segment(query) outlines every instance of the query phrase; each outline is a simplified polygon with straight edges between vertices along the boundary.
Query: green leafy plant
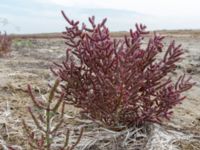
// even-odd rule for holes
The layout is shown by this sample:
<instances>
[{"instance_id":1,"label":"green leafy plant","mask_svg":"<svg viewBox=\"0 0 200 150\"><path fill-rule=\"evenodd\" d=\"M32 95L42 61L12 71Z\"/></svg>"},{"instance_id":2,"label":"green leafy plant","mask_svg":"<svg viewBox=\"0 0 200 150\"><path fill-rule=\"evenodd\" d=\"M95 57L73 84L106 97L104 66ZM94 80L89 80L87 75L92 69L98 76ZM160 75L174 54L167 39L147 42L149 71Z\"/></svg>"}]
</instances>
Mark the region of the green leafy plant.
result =
<instances>
[{"instance_id":1,"label":"green leafy plant","mask_svg":"<svg viewBox=\"0 0 200 150\"><path fill-rule=\"evenodd\" d=\"M14 41L14 45L18 48L19 47L33 47L33 44L31 40L25 39L18 39Z\"/></svg>"},{"instance_id":2,"label":"green leafy plant","mask_svg":"<svg viewBox=\"0 0 200 150\"><path fill-rule=\"evenodd\" d=\"M35 129L29 125L23 119L23 124L28 138L28 142L31 148L39 150L50 150L54 149L65 150L73 150L79 142L81 138L83 133L83 129L81 128L80 134L77 140L74 144L70 145L69 146L70 131L68 128L64 127L65 123L64 122L64 111L65 103L63 103L64 94L63 93L59 95L57 101L53 100L57 96L55 95L57 88L59 84L59 80L56 80L55 84L54 85L51 89L50 93L47 100L43 99L38 99L33 95L30 84L28 87L28 91L34 104L35 107L36 105L37 111L34 113L33 108L29 107L28 106L28 110L31 116L36 127L36 129ZM54 144L56 144L54 140L64 134L65 136L62 146L56 146L55 148ZM61 112L58 112L59 107L61 107ZM34 114L37 112L38 114L39 115ZM62 133L65 132L67 133Z\"/></svg>"}]
</instances>

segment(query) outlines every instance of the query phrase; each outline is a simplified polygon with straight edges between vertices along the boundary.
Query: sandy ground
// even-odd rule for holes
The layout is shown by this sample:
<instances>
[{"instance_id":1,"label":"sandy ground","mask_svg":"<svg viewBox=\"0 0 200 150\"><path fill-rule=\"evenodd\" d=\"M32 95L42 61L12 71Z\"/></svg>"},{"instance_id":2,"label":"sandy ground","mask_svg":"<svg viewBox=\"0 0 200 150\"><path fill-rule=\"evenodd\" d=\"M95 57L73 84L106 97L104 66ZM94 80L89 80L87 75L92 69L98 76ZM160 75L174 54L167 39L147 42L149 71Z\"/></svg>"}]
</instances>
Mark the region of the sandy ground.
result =
<instances>
[{"instance_id":1,"label":"sandy ground","mask_svg":"<svg viewBox=\"0 0 200 150\"><path fill-rule=\"evenodd\" d=\"M3 114L4 116L12 114L12 118L7 117L7 121L0 118L0 127L1 131L0 133L3 139L9 143L23 145L24 143L22 139L15 137L16 130L22 130L21 125L21 118L27 118L26 108L30 103L30 99L27 93L27 84L31 84L35 92L39 94L46 94L47 90L47 84L55 80L49 69L53 61L58 62L62 61L65 57L65 51L66 47L62 39L27 39L22 41L16 40L13 42L12 49L8 56L0 58L0 106L1 117ZM176 76L185 73L191 76L196 83L196 85L188 92L184 94L188 96L183 103L175 108L174 113L171 120L167 125L171 126L172 125L177 128L185 132L192 133L200 133L200 41L200 36L193 37L192 35L186 36L178 36L174 37L167 37L165 40L166 45L173 39L175 39L177 44L182 44L185 52L183 61L179 63L178 69L178 73L173 75ZM13 132L9 133L10 135L4 134L4 130L11 127ZM15 121L15 126L10 126L5 122L10 122ZM69 112L73 112L73 110L69 110ZM1 145L1 138L0 143Z\"/></svg>"}]
</instances>

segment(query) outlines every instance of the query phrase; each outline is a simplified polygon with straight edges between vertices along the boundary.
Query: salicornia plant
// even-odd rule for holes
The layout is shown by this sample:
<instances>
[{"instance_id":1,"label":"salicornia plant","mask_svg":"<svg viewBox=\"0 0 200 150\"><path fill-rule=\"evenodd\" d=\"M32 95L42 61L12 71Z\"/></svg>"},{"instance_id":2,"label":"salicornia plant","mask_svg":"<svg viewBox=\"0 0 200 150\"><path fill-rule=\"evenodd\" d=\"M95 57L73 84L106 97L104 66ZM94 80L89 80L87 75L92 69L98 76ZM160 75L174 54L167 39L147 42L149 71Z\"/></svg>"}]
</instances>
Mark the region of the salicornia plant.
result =
<instances>
[{"instance_id":1,"label":"salicornia plant","mask_svg":"<svg viewBox=\"0 0 200 150\"><path fill-rule=\"evenodd\" d=\"M152 122L161 123L163 119L168 119L172 113L172 108L186 98L181 94L191 88L194 83L190 83L190 78L186 78L185 75L181 75L176 82L173 82L170 77L170 73L176 70L176 64L180 59L183 52L181 45L176 46L173 40L166 50L165 49L163 43L164 37L154 34L154 36L149 39L147 45L144 45L144 39L149 33L144 25L140 25L136 24L136 31L130 30L130 35L122 38L115 39L110 36L109 29L105 26L106 19L96 25L95 21L95 17L88 18L91 26L89 29L84 23L80 25L79 21L70 20L62 11L63 16L69 25L66 27L66 31L63 33L63 37L67 46L66 57L62 64L54 63L57 67L52 69L52 72L63 81L62 87L65 92L65 102L81 109L83 114L109 128L115 130L121 130L121 127L129 127L135 125L141 125L147 122ZM160 59L157 58L161 52L164 52L164 56L160 55Z\"/></svg>"},{"instance_id":2,"label":"salicornia plant","mask_svg":"<svg viewBox=\"0 0 200 150\"><path fill-rule=\"evenodd\" d=\"M34 110L30 107L28 107L28 110L32 118L35 125L36 129L35 129L29 125L23 120L23 124L28 138L28 142L31 148L39 150L50 150L54 149L63 150L73 150L79 142L81 138L83 131L82 127L80 133L80 134L76 142L70 146L69 142L70 134L70 130L67 128L63 126L65 126L64 119L64 111L65 103L63 103L64 93L59 94L59 96L54 94L56 94L56 91L59 84L59 80L56 80L55 84L54 85L51 89L50 93L47 99L39 99L34 96L30 85L28 87L28 91L30 95L35 107L32 107L36 109L38 110L36 111L32 111ZM56 143L55 139L57 139L62 136L65 135L65 137L62 143ZM61 106L61 112L57 111ZM53 98L58 97L57 101Z\"/></svg>"},{"instance_id":3,"label":"salicornia plant","mask_svg":"<svg viewBox=\"0 0 200 150\"><path fill-rule=\"evenodd\" d=\"M11 45L11 41L12 43L11 37L9 37L6 33L2 34L0 31L0 56L1 56L5 54L9 51L10 51Z\"/></svg>"}]
</instances>

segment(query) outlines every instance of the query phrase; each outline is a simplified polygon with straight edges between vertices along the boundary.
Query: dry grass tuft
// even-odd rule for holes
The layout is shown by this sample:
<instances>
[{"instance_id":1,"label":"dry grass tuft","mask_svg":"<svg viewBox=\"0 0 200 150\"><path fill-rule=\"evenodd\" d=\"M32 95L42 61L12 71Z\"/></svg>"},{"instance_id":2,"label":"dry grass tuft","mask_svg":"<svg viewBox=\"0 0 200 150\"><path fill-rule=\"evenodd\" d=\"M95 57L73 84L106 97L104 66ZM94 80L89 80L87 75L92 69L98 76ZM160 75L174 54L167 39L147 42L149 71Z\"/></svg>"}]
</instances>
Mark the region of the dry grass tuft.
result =
<instances>
[{"instance_id":1,"label":"dry grass tuft","mask_svg":"<svg viewBox=\"0 0 200 150\"><path fill-rule=\"evenodd\" d=\"M184 133L184 130L179 130L173 127L172 129L167 129L166 127L155 124L153 124L151 128L151 133L149 137L148 138L148 142L146 146L147 149L150 150L188 150L192 150L194 149L183 148L183 147L200 145L199 138L200 140L200 134L197 135L192 133ZM188 144L184 143L187 141Z\"/></svg>"},{"instance_id":2,"label":"dry grass tuft","mask_svg":"<svg viewBox=\"0 0 200 150\"><path fill-rule=\"evenodd\" d=\"M0 113L0 149L7 150L11 149L9 148L12 144L12 148L15 148L15 150L21 150L22 148L20 144L24 144L21 142L24 141L23 136L22 127L20 125L21 120L18 118L14 117L14 115L13 115L8 102L5 103L0 105L5 108L1 108Z\"/></svg>"}]
</instances>

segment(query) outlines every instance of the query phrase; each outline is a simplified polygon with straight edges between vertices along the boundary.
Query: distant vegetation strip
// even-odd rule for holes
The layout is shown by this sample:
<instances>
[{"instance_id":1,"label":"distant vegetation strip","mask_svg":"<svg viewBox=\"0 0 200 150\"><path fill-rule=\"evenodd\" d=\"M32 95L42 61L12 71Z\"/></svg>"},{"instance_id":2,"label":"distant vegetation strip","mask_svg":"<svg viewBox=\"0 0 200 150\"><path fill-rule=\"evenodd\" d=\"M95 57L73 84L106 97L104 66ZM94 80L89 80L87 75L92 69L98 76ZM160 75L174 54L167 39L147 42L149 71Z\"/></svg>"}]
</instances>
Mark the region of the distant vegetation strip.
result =
<instances>
[{"instance_id":1,"label":"distant vegetation strip","mask_svg":"<svg viewBox=\"0 0 200 150\"><path fill-rule=\"evenodd\" d=\"M10 37L14 39L17 38L26 39L33 38L34 39L39 38L43 39L54 38L61 38L62 34L60 33L41 33L37 34L13 34L9 35L12 36Z\"/></svg>"},{"instance_id":2,"label":"distant vegetation strip","mask_svg":"<svg viewBox=\"0 0 200 150\"><path fill-rule=\"evenodd\" d=\"M151 31L151 34L153 34L153 32L159 33L163 35L175 37L179 36L183 37L185 36L189 37L187 36L192 36L197 37L195 36L200 36L200 30L159 30L155 31ZM50 38L48 39L55 38L60 38L62 37L62 33L37 33L35 34L11 34L10 36L13 38L20 38L24 39L31 38L42 38L46 39ZM114 37L122 37L123 35L127 35L130 33L125 31L124 31L121 31L117 32L111 32L111 36Z\"/></svg>"}]
</instances>

